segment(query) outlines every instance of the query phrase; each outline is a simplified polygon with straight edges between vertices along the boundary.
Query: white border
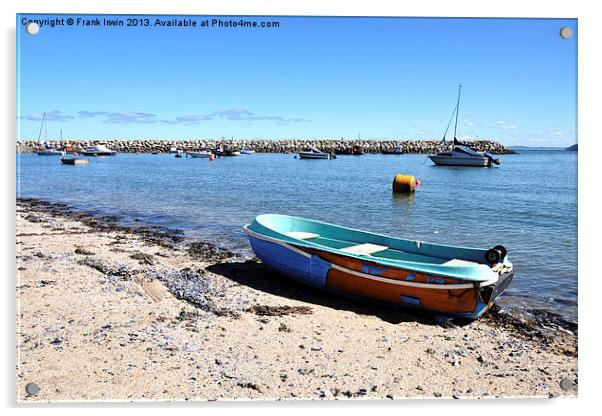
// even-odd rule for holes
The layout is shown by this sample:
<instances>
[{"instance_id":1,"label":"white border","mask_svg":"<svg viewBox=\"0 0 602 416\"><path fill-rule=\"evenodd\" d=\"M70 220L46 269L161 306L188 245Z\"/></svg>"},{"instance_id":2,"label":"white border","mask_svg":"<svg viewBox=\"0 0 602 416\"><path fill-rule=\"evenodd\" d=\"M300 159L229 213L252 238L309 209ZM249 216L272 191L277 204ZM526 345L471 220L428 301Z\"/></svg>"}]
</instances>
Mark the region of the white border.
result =
<instances>
[{"instance_id":1,"label":"white border","mask_svg":"<svg viewBox=\"0 0 602 416\"><path fill-rule=\"evenodd\" d=\"M263 405L238 403L234 404L217 403L211 406L180 404L162 404L173 409L154 409L142 404L130 406L128 412L142 411L146 414L162 414L166 411L205 413L212 411L228 414L251 413L274 414L286 411L287 415L346 408L346 412L365 413L368 409L380 408L380 411L461 414L468 412L484 412L503 415L519 407L531 411L542 411L548 414L578 414L598 404L594 401L599 395L600 375L599 342L600 316L598 294L602 293L601 278L597 261L600 257L597 238L601 229L599 217L599 162L601 135L599 121L601 113L600 62L599 43L602 38L602 24L596 2L506 0L495 2L459 0L427 0L390 3L380 0L358 2L341 0L319 1L313 0L297 1L209 0L194 3L189 0L152 1L126 0L56 0L50 1L12 0L2 2L3 50L2 80L4 96L0 103L4 129L2 152L4 159L2 167L3 177L0 183L4 197L2 223L4 280L4 333L2 369L3 404L10 414L19 409L14 409L14 318L14 214L15 160L14 154L15 120L14 30L16 12L66 13L242 14L362 16L366 15L474 17L556 17L579 19L579 128L581 139L579 157L579 345L579 400L538 400L452 403L445 401L405 402L401 405L389 402L357 401L342 403L291 402ZM49 408L29 407L18 410L54 415L80 414L83 410L72 404L64 409L54 405ZM87 405L85 413L102 414L112 410ZM122 407L118 404L109 407Z\"/></svg>"}]
</instances>

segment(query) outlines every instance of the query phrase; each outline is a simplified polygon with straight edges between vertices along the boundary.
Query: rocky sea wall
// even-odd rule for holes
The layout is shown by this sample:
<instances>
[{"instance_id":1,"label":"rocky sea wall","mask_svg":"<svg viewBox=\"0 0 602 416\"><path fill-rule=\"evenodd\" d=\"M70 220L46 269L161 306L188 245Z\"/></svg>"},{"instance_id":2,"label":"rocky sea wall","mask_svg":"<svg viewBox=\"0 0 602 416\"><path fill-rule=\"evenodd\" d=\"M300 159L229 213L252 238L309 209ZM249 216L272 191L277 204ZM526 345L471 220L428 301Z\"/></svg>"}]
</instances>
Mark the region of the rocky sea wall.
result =
<instances>
[{"instance_id":1,"label":"rocky sea wall","mask_svg":"<svg viewBox=\"0 0 602 416\"><path fill-rule=\"evenodd\" d=\"M81 150L90 146L101 144L121 153L146 153L169 152L171 148L188 151L213 148L221 145L227 148L238 148L247 147L259 153L293 153L301 151L309 147L315 147L323 151L339 154L351 154L360 152L369 153L385 153L393 151L395 147L400 146L403 153L414 154L426 154L451 149L452 141L443 142L439 140L339 140L329 139L307 140L197 140L137 139L135 140L63 140L47 141L50 145L59 149L68 149ZM476 150L496 154L510 154L516 152L493 140L476 140L465 142ZM43 149L43 144L34 140L17 141L17 152L26 153Z\"/></svg>"}]
</instances>

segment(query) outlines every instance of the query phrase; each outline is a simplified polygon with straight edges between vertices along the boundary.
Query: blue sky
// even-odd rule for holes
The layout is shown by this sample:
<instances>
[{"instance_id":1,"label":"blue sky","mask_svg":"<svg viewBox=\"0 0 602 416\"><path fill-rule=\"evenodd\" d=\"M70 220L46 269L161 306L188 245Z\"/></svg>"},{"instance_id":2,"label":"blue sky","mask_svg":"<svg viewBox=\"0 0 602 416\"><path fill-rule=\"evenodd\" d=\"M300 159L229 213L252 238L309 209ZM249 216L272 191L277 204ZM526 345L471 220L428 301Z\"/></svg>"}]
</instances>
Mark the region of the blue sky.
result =
<instances>
[{"instance_id":1,"label":"blue sky","mask_svg":"<svg viewBox=\"0 0 602 416\"><path fill-rule=\"evenodd\" d=\"M455 105L458 83L463 84L458 130L458 138L494 138L508 145L565 146L576 143L577 21L572 19L488 19L245 17L245 21L279 21L279 28L154 27L155 19L170 20L168 16L136 16L151 19L149 27L126 27L42 26L37 36L26 35L21 19L77 18L77 15L22 15L17 17L18 138L37 138L43 111L47 113L48 139L58 138L61 130L65 138L279 138L369 138L414 139L441 138ZM571 39L560 38L559 31L562 26L572 27L574 35ZM215 17L193 17L198 22ZM240 20L234 17L220 17L224 20Z\"/></svg>"}]
</instances>

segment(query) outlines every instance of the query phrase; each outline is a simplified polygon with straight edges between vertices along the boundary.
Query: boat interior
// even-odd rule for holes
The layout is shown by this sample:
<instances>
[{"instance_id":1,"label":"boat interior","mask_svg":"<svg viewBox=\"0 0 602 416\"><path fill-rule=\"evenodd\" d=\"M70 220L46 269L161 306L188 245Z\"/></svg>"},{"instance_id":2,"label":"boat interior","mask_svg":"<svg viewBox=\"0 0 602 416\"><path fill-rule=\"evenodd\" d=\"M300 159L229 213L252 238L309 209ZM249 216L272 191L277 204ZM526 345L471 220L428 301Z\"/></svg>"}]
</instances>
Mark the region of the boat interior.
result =
<instances>
[{"instance_id":1,"label":"boat interior","mask_svg":"<svg viewBox=\"0 0 602 416\"><path fill-rule=\"evenodd\" d=\"M293 231L286 233L288 236L310 242L327 248L340 250L345 253L354 254L359 256L363 256L400 261L407 261L432 264L448 264L453 261L453 264L458 264L458 259L452 259L412 253L398 249L383 245L370 243L359 243L351 241L321 236L315 233L299 232ZM475 264L474 262L462 261L466 264Z\"/></svg>"}]
</instances>

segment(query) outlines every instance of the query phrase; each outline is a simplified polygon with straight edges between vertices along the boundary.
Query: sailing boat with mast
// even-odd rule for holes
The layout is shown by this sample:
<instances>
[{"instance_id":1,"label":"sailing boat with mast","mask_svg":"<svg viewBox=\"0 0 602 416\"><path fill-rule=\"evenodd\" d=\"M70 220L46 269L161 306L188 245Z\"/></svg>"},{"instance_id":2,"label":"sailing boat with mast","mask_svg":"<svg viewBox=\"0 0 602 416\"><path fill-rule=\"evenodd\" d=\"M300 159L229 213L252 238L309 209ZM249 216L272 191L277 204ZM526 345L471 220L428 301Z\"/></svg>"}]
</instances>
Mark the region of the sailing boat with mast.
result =
<instances>
[{"instance_id":1,"label":"sailing boat with mast","mask_svg":"<svg viewBox=\"0 0 602 416\"><path fill-rule=\"evenodd\" d=\"M38 137L38 143L40 143L41 134L43 128L45 134L44 149L36 152L40 156L61 156L62 152L49 145L47 141L47 133L46 122L45 118L46 114L44 111L42 121Z\"/></svg>"},{"instance_id":2,"label":"sailing boat with mast","mask_svg":"<svg viewBox=\"0 0 602 416\"><path fill-rule=\"evenodd\" d=\"M466 166L489 167L500 164L500 160L487 153L478 152L470 148L457 139L457 128L460 100L462 86L460 83L458 92L457 103L452 113L452 115L443 136L443 142L446 143L446 135L449 129L451 122L455 115L454 137L453 142L454 148L450 151L440 152L436 154L427 156L437 165L448 166Z\"/></svg>"}]
</instances>

